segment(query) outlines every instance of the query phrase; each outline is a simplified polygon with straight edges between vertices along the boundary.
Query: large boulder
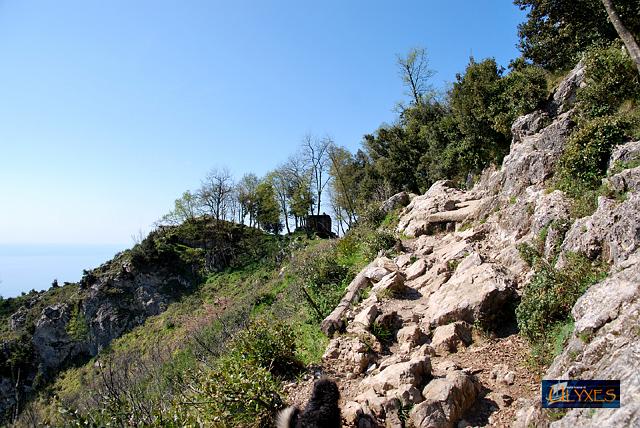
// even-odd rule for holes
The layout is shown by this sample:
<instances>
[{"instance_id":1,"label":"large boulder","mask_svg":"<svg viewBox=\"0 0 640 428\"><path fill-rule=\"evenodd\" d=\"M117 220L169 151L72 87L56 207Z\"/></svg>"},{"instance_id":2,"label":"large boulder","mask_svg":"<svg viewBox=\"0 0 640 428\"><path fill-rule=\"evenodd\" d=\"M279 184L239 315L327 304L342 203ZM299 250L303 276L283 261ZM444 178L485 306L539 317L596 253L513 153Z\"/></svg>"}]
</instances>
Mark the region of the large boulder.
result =
<instances>
[{"instance_id":1,"label":"large boulder","mask_svg":"<svg viewBox=\"0 0 640 428\"><path fill-rule=\"evenodd\" d=\"M453 428L469 408L475 403L479 390L478 384L474 378L459 370L455 370L447 373L446 377L432 380L423 390L424 401L413 408L410 414L411 420L416 428Z\"/></svg>"},{"instance_id":2,"label":"large boulder","mask_svg":"<svg viewBox=\"0 0 640 428\"><path fill-rule=\"evenodd\" d=\"M414 358L408 361L395 364L389 366L374 376L366 378L360 385L360 390L365 392L371 389L379 395L386 396L388 391L395 390L407 385L411 387L420 387L431 377L431 362L428 356Z\"/></svg>"},{"instance_id":3,"label":"large boulder","mask_svg":"<svg viewBox=\"0 0 640 428\"><path fill-rule=\"evenodd\" d=\"M482 201L473 199L468 193L456 188L451 180L440 180L433 184L425 194L414 198L406 208L399 222L397 230L411 237L417 237L426 234L431 234L447 227L451 224L475 218Z\"/></svg>"},{"instance_id":4,"label":"large boulder","mask_svg":"<svg viewBox=\"0 0 640 428\"><path fill-rule=\"evenodd\" d=\"M437 327L434 331L431 341L431 345L436 351L441 353L448 352L456 352L461 344L465 346L469 345L472 341L471 326L467 323L463 321L460 321Z\"/></svg>"},{"instance_id":5,"label":"large boulder","mask_svg":"<svg viewBox=\"0 0 640 428\"><path fill-rule=\"evenodd\" d=\"M427 307L425 318L433 326L442 325L457 321L465 321L472 324L477 320L488 324L493 318L502 315L506 305L512 301L515 296L515 282L509 273L501 266L491 263L483 263L466 269L458 268L452 277L428 298Z\"/></svg>"},{"instance_id":6,"label":"large boulder","mask_svg":"<svg viewBox=\"0 0 640 428\"><path fill-rule=\"evenodd\" d=\"M39 319L35 322L35 329L32 338L32 344L38 355L42 369L45 373L49 374L63 365L68 361L75 358L83 353L87 352L87 343L76 340L70 336L67 330L71 316L71 308L66 303L60 303L55 305L44 308Z\"/></svg>"}]
</instances>

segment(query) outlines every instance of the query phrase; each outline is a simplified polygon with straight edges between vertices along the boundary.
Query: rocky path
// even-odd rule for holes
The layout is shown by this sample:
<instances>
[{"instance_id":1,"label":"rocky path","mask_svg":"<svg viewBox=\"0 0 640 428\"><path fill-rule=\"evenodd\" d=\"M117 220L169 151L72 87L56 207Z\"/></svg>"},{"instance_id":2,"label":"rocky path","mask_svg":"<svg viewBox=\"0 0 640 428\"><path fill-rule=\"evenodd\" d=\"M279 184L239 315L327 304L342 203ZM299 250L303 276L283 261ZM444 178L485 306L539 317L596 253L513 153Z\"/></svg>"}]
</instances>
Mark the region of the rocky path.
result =
<instances>
[{"instance_id":1,"label":"rocky path","mask_svg":"<svg viewBox=\"0 0 640 428\"><path fill-rule=\"evenodd\" d=\"M345 426L365 427L446 426L460 422L462 426L504 426L506 420L513 420L512 404L521 397L530 397L536 390L537 379L524 366L527 347L517 335L509 335L511 317L496 319L496 315L512 309L508 306L516 296L515 282L506 269L487 260L477 245L478 232L470 231L423 237L404 242L405 252L392 259L381 257L365 269L365 276L370 279L372 285L364 300L344 312L345 332L333 338L324 356L324 370L338 381L342 391ZM502 332L506 337L491 337L483 328Z\"/></svg>"},{"instance_id":2,"label":"rocky path","mask_svg":"<svg viewBox=\"0 0 640 428\"><path fill-rule=\"evenodd\" d=\"M472 191L457 190L450 181L438 181L422 196L395 195L391 200L405 200L397 231L404 237L401 253L388 257L382 255L356 276L339 306L321 325L326 334L332 338L323 357L323 363L306 380L286 387L291 402L302 405L308 397L313 379L323 373L337 379L341 392L344 427L377 427L554 426L636 426L640 421L640 378L637 368L640 363L640 280L640 167L633 163L640 159L640 141L629 142L616 147L611 156L608 175L603 181L615 196L600 196L595 213L577 220L570 218L571 201L562 191L547 189L556 162L573 127L571 110L577 88L583 84L584 70L579 64L556 89L546 108L517 119L512 128L513 142L500 170L486 170ZM561 270L568 253L578 253L611 264L610 277L590 287L572 308L575 328L564 350L542 377L550 379L620 379L623 391L621 408L593 413L575 408L555 422L540 408L538 376L525 365L529 348L515 332L514 310L533 272L519 255L518 245L535 243L547 260Z\"/></svg>"}]
</instances>

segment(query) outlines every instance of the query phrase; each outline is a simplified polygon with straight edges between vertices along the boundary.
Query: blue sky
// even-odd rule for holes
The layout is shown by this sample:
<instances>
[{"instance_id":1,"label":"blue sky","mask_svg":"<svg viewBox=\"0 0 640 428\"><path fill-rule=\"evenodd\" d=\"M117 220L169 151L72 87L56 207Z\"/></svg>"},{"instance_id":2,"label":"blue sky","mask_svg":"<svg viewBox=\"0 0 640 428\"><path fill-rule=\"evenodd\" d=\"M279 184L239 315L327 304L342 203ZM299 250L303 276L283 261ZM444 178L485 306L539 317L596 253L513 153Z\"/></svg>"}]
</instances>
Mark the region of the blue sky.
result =
<instances>
[{"instance_id":1,"label":"blue sky","mask_svg":"<svg viewBox=\"0 0 640 428\"><path fill-rule=\"evenodd\" d=\"M393 106L404 97L395 62L396 55L418 45L428 49L436 87L445 88L465 66L471 53L477 59L492 56L503 65L516 56L516 26L524 15L508 1L481 0L449 2L423 1L168 1L31 1L7 0L0 4L0 243L52 243L131 244L131 235L147 227L171 208L174 199L185 190L197 188L202 177L213 167L226 166L238 177L247 171L261 175L295 152L304 133L329 134L337 144L356 150L363 135L394 119Z\"/></svg>"}]
</instances>

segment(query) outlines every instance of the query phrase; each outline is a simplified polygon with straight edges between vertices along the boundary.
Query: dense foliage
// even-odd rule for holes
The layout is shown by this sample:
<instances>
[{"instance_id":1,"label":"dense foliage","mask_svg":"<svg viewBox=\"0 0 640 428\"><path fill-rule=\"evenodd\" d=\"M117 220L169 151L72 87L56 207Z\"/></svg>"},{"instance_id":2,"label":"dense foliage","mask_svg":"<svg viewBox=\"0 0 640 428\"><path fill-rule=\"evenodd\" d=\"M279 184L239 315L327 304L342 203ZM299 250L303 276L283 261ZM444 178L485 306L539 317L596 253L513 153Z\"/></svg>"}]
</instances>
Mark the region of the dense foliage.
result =
<instances>
[{"instance_id":1,"label":"dense foliage","mask_svg":"<svg viewBox=\"0 0 640 428\"><path fill-rule=\"evenodd\" d=\"M549 70L568 69L578 62L582 53L592 46L616 40L618 36L615 30L608 20L606 12L601 0L514 0L515 4L527 11L527 20L518 27L520 39L520 48L525 58ZM615 4L617 12L629 30L637 36L640 32L640 3L635 0L617 0Z\"/></svg>"}]
</instances>

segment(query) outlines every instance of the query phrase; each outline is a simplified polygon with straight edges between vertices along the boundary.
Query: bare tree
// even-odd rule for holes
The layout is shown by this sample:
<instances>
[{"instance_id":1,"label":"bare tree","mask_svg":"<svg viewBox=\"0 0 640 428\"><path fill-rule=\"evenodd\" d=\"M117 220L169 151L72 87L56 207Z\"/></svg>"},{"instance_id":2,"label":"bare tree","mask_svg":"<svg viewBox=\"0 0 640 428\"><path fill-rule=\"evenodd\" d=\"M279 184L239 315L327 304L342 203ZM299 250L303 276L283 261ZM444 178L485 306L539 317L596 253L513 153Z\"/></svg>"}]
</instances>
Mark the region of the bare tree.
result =
<instances>
[{"instance_id":1,"label":"bare tree","mask_svg":"<svg viewBox=\"0 0 640 428\"><path fill-rule=\"evenodd\" d=\"M289 157L282 167L290 181L289 193L289 205L290 213L294 218L296 230L300 226L304 226L304 217L308 214L313 212L313 201L311 185L311 172L304 152L299 152Z\"/></svg>"},{"instance_id":2,"label":"bare tree","mask_svg":"<svg viewBox=\"0 0 640 428\"><path fill-rule=\"evenodd\" d=\"M291 193L290 188L292 184L292 180L284 166L280 166L267 175L267 179L271 184L276 194L284 221L287 233L291 234L289 223L289 200Z\"/></svg>"},{"instance_id":3,"label":"bare tree","mask_svg":"<svg viewBox=\"0 0 640 428\"><path fill-rule=\"evenodd\" d=\"M230 172L227 168L217 169L219 168L213 168L203 181L200 189L198 192L198 196L203 205L216 220L226 219L227 210L231 195L234 187L233 178Z\"/></svg>"},{"instance_id":4,"label":"bare tree","mask_svg":"<svg viewBox=\"0 0 640 428\"><path fill-rule=\"evenodd\" d=\"M403 82L407 88L407 95L413 98L415 105L421 105L426 101L425 97L434 90L428 81L434 76L435 72L430 69L425 48L412 48L405 57L398 54L397 59L397 64L399 69L399 73L402 78Z\"/></svg>"},{"instance_id":5,"label":"bare tree","mask_svg":"<svg viewBox=\"0 0 640 428\"><path fill-rule=\"evenodd\" d=\"M303 148L306 158L311 170L311 182L313 187L316 200L315 202L317 215L320 214L322 195L325 188L329 181L329 176L328 171L330 163L329 154L329 150L333 143L331 137L325 137L321 139L315 138L308 133L303 139Z\"/></svg>"},{"instance_id":6,"label":"bare tree","mask_svg":"<svg viewBox=\"0 0 640 428\"><path fill-rule=\"evenodd\" d=\"M602 0L604 6L610 21L614 27L620 38L623 42L630 56L634 62L640 74L640 48L632 33L625 27L615 9L612 0Z\"/></svg>"}]
</instances>

